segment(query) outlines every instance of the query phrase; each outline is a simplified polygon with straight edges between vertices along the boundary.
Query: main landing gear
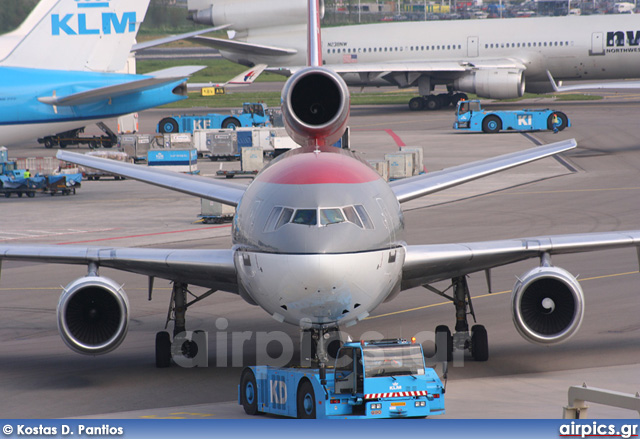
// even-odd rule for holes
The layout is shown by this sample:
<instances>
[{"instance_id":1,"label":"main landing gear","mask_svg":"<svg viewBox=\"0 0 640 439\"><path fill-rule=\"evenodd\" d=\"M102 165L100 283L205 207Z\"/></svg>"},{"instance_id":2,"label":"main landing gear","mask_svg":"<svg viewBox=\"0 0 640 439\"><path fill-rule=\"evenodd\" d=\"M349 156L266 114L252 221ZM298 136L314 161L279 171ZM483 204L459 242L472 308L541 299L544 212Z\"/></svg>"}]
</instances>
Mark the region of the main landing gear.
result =
<instances>
[{"instance_id":1,"label":"main landing gear","mask_svg":"<svg viewBox=\"0 0 640 439\"><path fill-rule=\"evenodd\" d=\"M427 110L432 111L451 106L456 107L458 101L469 99L465 93L441 93L443 94L432 95L434 94L412 98L409 102L409 109L412 111L416 111Z\"/></svg>"},{"instance_id":2,"label":"main landing gear","mask_svg":"<svg viewBox=\"0 0 640 439\"><path fill-rule=\"evenodd\" d=\"M173 285L165 329L168 327L170 321L174 321L173 342L168 331L161 331L156 334L155 352L156 368L163 368L170 367L172 358L176 353L187 359L194 359L198 354L198 346L195 334L192 339L185 338L186 332L186 311L190 306L214 293L217 290L211 290L199 296L196 296L188 290L188 285L183 283L174 282ZM196 298L187 303L187 294ZM180 338L184 338L183 344L178 345ZM200 333L203 331L194 331L194 334Z\"/></svg>"},{"instance_id":3,"label":"main landing gear","mask_svg":"<svg viewBox=\"0 0 640 439\"><path fill-rule=\"evenodd\" d=\"M454 356L454 352L469 352L472 358L476 361L487 361L489 356L488 343L488 336L485 327L481 325L473 325L470 332L467 319L467 315L471 314L475 323L476 319L467 282L465 275L452 279L453 296L446 295L446 291L440 291L428 285L423 286L435 293L452 301L455 307L456 313L456 319L455 332L452 336L450 329L445 325L441 325L436 328L436 350L444 346L447 361L452 361ZM440 357L442 353L438 356L444 361L444 356Z\"/></svg>"}]
</instances>

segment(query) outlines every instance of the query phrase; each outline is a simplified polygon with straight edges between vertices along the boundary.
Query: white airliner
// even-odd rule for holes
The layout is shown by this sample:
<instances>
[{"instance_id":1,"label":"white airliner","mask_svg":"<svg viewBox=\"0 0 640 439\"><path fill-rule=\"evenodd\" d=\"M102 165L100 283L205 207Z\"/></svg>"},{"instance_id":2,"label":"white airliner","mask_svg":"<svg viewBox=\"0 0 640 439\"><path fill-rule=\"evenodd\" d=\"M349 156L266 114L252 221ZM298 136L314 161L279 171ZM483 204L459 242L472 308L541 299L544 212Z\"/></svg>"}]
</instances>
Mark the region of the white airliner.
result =
<instances>
[{"instance_id":1,"label":"white airliner","mask_svg":"<svg viewBox=\"0 0 640 439\"><path fill-rule=\"evenodd\" d=\"M447 357L455 350L469 351L475 360L486 361L489 355L487 332L481 324L470 328L466 316L473 311L466 275L527 259L539 259L535 267L520 276L511 296L514 325L526 340L545 345L565 341L579 329L584 313L583 291L574 276L551 262L552 255L640 245L640 230L619 232L534 237L478 242L425 245L411 245L405 242L402 203L482 177L575 148L575 140L563 141L393 182L388 184L357 154L330 146L345 132L349 114L349 94L345 82L334 71L321 67L318 21L310 20L309 42L310 66L295 73L287 82L282 93L283 115L288 133L302 146L279 157L263 170L248 187L214 179L175 173L62 151L57 154L60 159L237 207L232 228L233 246L229 249L195 250L38 245L0 245L0 259L87 265L89 273L64 287L57 310L60 333L67 346L80 353L94 355L109 352L120 344L128 331L129 303L121 284L98 274L101 266L149 276L150 291L155 277L173 281L171 304L175 337L186 331L186 311L217 290L240 295L247 303L260 306L276 320L303 327L317 340L318 361L325 356L324 336L335 327L354 324L371 314L379 304L392 299L411 287L424 286L434 291L430 283L450 279L454 288L451 296L438 292L455 303L456 324L454 337L446 326L435 331L445 336ZM170 365L170 334L164 331L156 336L156 364L161 367ZM207 287L211 290L187 304L188 285ZM317 0L310 0L311 17L317 15Z\"/></svg>"},{"instance_id":2,"label":"white airliner","mask_svg":"<svg viewBox=\"0 0 640 439\"><path fill-rule=\"evenodd\" d=\"M637 15L617 14L611 15L415 22L401 22L329 27L322 30L322 48L325 65L340 74L349 85L390 85L402 88L418 87L420 96L409 101L410 110L436 109L466 97L465 93L474 93L481 97L501 99L520 97L524 91L542 93L563 90L558 81L565 80L589 81L640 78L640 19ZM197 36L194 41L217 48L226 59L245 65L268 64L271 71L289 74L305 65L306 49L302 42L306 24L304 0L190 0L188 5L194 21L207 24L229 25L235 32L231 40ZM640 82L610 83L588 83L572 86L569 90L628 87L640 88ZM446 85L449 94L433 95L435 85Z\"/></svg>"}]
</instances>

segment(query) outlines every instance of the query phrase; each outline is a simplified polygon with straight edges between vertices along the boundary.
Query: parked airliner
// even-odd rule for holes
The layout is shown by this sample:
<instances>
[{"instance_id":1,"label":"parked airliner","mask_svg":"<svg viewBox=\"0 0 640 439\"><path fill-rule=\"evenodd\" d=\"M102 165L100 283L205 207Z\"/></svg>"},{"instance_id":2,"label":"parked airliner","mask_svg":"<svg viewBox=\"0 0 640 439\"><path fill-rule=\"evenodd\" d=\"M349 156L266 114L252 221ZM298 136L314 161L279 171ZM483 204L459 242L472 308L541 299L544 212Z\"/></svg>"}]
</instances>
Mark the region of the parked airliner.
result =
<instances>
[{"instance_id":1,"label":"parked airliner","mask_svg":"<svg viewBox=\"0 0 640 439\"><path fill-rule=\"evenodd\" d=\"M121 284L99 274L101 266L149 276L150 295L155 277L173 281L170 306L175 338L185 331L187 310L218 290L240 295L247 303L259 306L278 321L296 325L312 332L319 361L323 360L325 334L335 327L354 324L370 315L381 303L392 299L405 290L422 285L434 290L430 283L450 279L453 286L452 295L441 293L455 304L456 324L454 336L447 327L436 328L446 341L447 357L455 350L469 351L475 360L484 361L489 357L487 330L481 325L469 327L466 317L473 312L466 275L527 259L540 259L534 268L519 276L511 297L514 324L525 339L542 345L565 341L579 329L584 313L583 291L573 274L552 264L551 257L557 254L640 246L640 230L509 239L494 241L425 245L409 245L404 239L403 203L482 177L575 148L575 140L563 141L393 182L388 184L357 154L331 146L345 131L350 110L347 86L338 74L322 66L317 15L318 1L310 0L309 65L289 78L282 92L283 116L288 133L302 146L279 157L262 170L249 186L60 151L59 159L236 207L232 228L233 247L226 249L185 249L127 248L43 245L0 245L0 259L87 265L88 273L64 287L57 310L59 330L67 346L80 353L94 355L110 352L122 342L128 330L129 302ZM156 364L161 367L170 365L170 334L162 330L156 337ZM204 286L210 290L187 304L188 285Z\"/></svg>"},{"instance_id":2,"label":"parked airliner","mask_svg":"<svg viewBox=\"0 0 640 439\"><path fill-rule=\"evenodd\" d=\"M178 67L142 75L114 73L124 68L140 24L145 15L150 0L42 0L17 30L0 37L0 144L8 145L82 127L92 122L122 115L185 99L187 93L186 78L203 67Z\"/></svg>"},{"instance_id":3,"label":"parked airliner","mask_svg":"<svg viewBox=\"0 0 640 439\"><path fill-rule=\"evenodd\" d=\"M640 88L640 82L593 83L588 81L640 78L640 20L636 14L519 18L508 19L399 22L329 27L322 30L322 48L325 65L340 74L349 85L363 86L367 85L407 87L418 87L419 95L408 102L411 110L436 109L466 97L466 93L473 93L484 98L506 99L520 97L524 92L543 93L563 90L559 80L578 80L586 83L572 86L571 90L627 87ZM229 25L234 38L229 40L198 36L193 40L219 49L224 58L245 65L268 64L271 71L289 75L305 65L306 48L302 43L306 25L304 0L189 0L188 6L196 23ZM436 85L445 85L450 93L433 94Z\"/></svg>"}]
</instances>

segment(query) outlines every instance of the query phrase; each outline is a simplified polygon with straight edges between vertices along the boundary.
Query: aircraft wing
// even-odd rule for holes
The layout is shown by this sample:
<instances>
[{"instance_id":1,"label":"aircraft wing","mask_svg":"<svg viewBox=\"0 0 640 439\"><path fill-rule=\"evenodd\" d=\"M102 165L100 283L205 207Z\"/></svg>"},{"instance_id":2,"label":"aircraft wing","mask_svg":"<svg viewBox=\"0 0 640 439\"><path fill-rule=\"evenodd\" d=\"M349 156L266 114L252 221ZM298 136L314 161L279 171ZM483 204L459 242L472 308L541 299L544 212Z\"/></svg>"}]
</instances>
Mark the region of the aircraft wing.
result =
<instances>
[{"instance_id":1,"label":"aircraft wing","mask_svg":"<svg viewBox=\"0 0 640 439\"><path fill-rule=\"evenodd\" d=\"M55 263L86 265L94 261L99 267L106 267L170 280L235 293L237 292L237 279L232 250L190 250L139 248L87 247L50 245L7 246L0 245L0 259Z\"/></svg>"},{"instance_id":2,"label":"aircraft wing","mask_svg":"<svg viewBox=\"0 0 640 439\"><path fill-rule=\"evenodd\" d=\"M640 247L640 230L628 231L535 237L507 240L452 244L420 245L408 246L403 271L402 290L468 274L536 257L540 257L545 253L552 255L631 247Z\"/></svg>"},{"instance_id":3,"label":"aircraft wing","mask_svg":"<svg viewBox=\"0 0 640 439\"><path fill-rule=\"evenodd\" d=\"M297 50L288 48L283 48L272 46L262 45L243 42L232 40L215 38L211 37L196 36L188 39L195 43L225 51L236 52L251 55L276 56L293 55L297 53Z\"/></svg>"},{"instance_id":4,"label":"aircraft wing","mask_svg":"<svg viewBox=\"0 0 640 439\"><path fill-rule=\"evenodd\" d=\"M134 44L131 51L134 52L154 47L165 44L190 38L212 32L225 29L231 26L230 24L214 27L177 35L171 35L167 37L159 39L149 41L141 43Z\"/></svg>"},{"instance_id":5,"label":"aircraft wing","mask_svg":"<svg viewBox=\"0 0 640 439\"><path fill-rule=\"evenodd\" d=\"M159 87L160 86L184 79L196 72L205 68L202 66L186 66L182 67L175 67L154 72L144 75L138 75L143 79L138 79L128 82L97 88L82 92L64 96L49 96L37 98L42 103L54 106L74 106L87 104L106 100Z\"/></svg>"},{"instance_id":6,"label":"aircraft wing","mask_svg":"<svg viewBox=\"0 0 640 439\"><path fill-rule=\"evenodd\" d=\"M521 62L514 59L486 59L484 60L475 60L471 62L468 60L444 60L422 61L389 62L371 63L361 63L357 62L324 66L340 74L349 73L379 73L383 72L394 73L412 73L416 72L425 73L448 73L464 72L476 69L515 68L524 70L525 66Z\"/></svg>"},{"instance_id":7,"label":"aircraft wing","mask_svg":"<svg viewBox=\"0 0 640 439\"><path fill-rule=\"evenodd\" d=\"M448 76L456 77L473 70L488 69L510 68L522 70L526 69L525 65L517 59L507 58L463 60L404 61L392 62L362 63L357 61L357 54L345 54L344 57L351 57L351 61L340 64L328 64L324 66L342 75L349 74L360 74L363 80L373 80L379 78L385 79L392 84L402 86L413 86L422 74L435 75L439 77ZM293 67L270 67L267 71L279 74L291 75L305 66L295 66Z\"/></svg>"},{"instance_id":8,"label":"aircraft wing","mask_svg":"<svg viewBox=\"0 0 640 439\"><path fill-rule=\"evenodd\" d=\"M57 158L61 160L137 180L150 184L233 206L237 206L245 191L246 186L199 176L183 174L151 167L137 165L75 153L63 151L58 151Z\"/></svg>"},{"instance_id":9,"label":"aircraft wing","mask_svg":"<svg viewBox=\"0 0 640 439\"><path fill-rule=\"evenodd\" d=\"M571 139L507 154L492 158L449 168L405 179L397 180L390 183L392 189L401 203L433 193L524 164L563 152L574 148L578 145L574 139Z\"/></svg>"}]
</instances>

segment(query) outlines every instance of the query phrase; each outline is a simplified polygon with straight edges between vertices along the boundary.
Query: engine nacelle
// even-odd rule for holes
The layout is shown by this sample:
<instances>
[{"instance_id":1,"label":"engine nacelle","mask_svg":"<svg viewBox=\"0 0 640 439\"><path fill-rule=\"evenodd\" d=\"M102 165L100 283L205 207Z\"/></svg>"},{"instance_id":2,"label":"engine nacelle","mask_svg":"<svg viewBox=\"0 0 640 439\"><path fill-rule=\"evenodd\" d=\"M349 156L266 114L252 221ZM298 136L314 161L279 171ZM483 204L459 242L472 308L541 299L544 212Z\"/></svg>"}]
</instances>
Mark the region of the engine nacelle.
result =
<instances>
[{"instance_id":1,"label":"engine nacelle","mask_svg":"<svg viewBox=\"0 0 640 439\"><path fill-rule=\"evenodd\" d=\"M575 334L581 325L584 313L584 294L576 278L564 269L557 267L542 266L529 271L516 282L512 295L512 314L514 323L519 333L529 341L540 344L553 344L565 341Z\"/></svg>"},{"instance_id":2,"label":"engine nacelle","mask_svg":"<svg viewBox=\"0 0 640 439\"><path fill-rule=\"evenodd\" d=\"M339 75L328 69L320 67L309 67L299 71L288 79L282 91L282 110L285 127L291 138L297 143L303 146L316 145L330 145L338 141L345 132L349 116L350 109L349 92L345 82Z\"/></svg>"},{"instance_id":3,"label":"engine nacelle","mask_svg":"<svg viewBox=\"0 0 640 439\"><path fill-rule=\"evenodd\" d=\"M81 354L96 355L108 353L118 347L124 339L128 329L129 317L128 310L129 306L127 297L123 289L111 279L94 275L90 275L73 281L65 288L60 298L57 309L58 323L58 328L64 342L73 350Z\"/></svg>"},{"instance_id":4,"label":"engine nacelle","mask_svg":"<svg viewBox=\"0 0 640 439\"><path fill-rule=\"evenodd\" d=\"M307 22L307 2L303 0L276 0L272 1L256 0L189 0L188 7L190 14L190 19L197 23L210 26L231 25L230 29L237 31L243 31L265 27L275 27L296 24L303 24ZM320 0L320 15L324 17L324 2Z\"/></svg>"},{"instance_id":5,"label":"engine nacelle","mask_svg":"<svg viewBox=\"0 0 640 439\"><path fill-rule=\"evenodd\" d=\"M497 99L509 99L523 96L525 88L525 80L522 69L481 69L470 73L454 81L454 88L460 91L477 94L479 97Z\"/></svg>"}]
</instances>

